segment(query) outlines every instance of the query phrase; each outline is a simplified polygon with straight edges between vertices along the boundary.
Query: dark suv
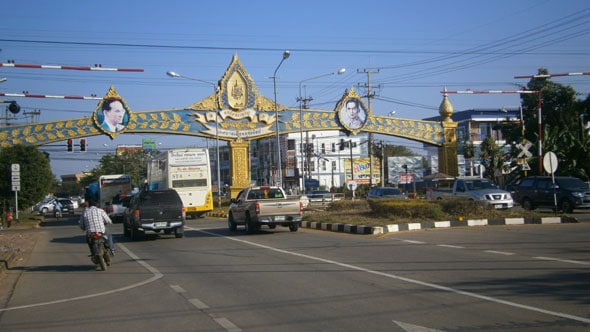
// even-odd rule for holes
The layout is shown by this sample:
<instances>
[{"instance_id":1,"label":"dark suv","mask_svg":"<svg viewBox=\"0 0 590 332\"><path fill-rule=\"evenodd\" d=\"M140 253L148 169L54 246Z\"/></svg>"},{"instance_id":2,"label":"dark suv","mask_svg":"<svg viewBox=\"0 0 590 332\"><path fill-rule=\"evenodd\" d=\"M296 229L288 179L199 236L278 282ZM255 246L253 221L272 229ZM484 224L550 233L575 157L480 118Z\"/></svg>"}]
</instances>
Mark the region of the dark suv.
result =
<instances>
[{"instance_id":1,"label":"dark suv","mask_svg":"<svg viewBox=\"0 0 590 332\"><path fill-rule=\"evenodd\" d=\"M161 190L143 191L135 195L128 201L123 200L123 206L126 208L124 214L124 236L129 237L133 240L139 240L143 238L146 231L152 231L158 233L170 234L174 233L176 238L181 238L184 234L184 226L186 214L181 198L175 190L170 189L168 190Z\"/></svg>"},{"instance_id":2,"label":"dark suv","mask_svg":"<svg viewBox=\"0 0 590 332\"><path fill-rule=\"evenodd\" d=\"M575 209L590 208L590 188L581 179L573 177L555 177L555 184L553 184L552 178L547 176L533 176L522 179L516 189L516 196L523 209L532 210L538 207L555 207L557 203L557 208L566 213L570 213Z\"/></svg>"}]
</instances>

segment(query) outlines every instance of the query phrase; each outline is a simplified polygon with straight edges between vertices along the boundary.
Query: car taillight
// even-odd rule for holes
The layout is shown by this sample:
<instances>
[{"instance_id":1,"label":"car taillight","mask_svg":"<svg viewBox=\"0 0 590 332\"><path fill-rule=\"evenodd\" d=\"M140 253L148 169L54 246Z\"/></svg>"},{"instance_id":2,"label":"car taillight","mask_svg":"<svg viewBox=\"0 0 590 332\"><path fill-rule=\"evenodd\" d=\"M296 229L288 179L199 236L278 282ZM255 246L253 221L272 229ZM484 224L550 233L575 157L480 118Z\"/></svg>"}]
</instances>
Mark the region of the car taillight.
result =
<instances>
[{"instance_id":1,"label":"car taillight","mask_svg":"<svg viewBox=\"0 0 590 332\"><path fill-rule=\"evenodd\" d=\"M258 215L260 212L260 207L259 203L256 203L255 206L255 213Z\"/></svg>"},{"instance_id":2,"label":"car taillight","mask_svg":"<svg viewBox=\"0 0 590 332\"><path fill-rule=\"evenodd\" d=\"M299 214L302 214L303 210L303 202L300 201L299 204Z\"/></svg>"},{"instance_id":3,"label":"car taillight","mask_svg":"<svg viewBox=\"0 0 590 332\"><path fill-rule=\"evenodd\" d=\"M182 219L186 219L186 210L184 207L181 209Z\"/></svg>"},{"instance_id":4,"label":"car taillight","mask_svg":"<svg viewBox=\"0 0 590 332\"><path fill-rule=\"evenodd\" d=\"M133 211L133 216L135 221L138 221L140 218L140 211L137 209Z\"/></svg>"}]
</instances>

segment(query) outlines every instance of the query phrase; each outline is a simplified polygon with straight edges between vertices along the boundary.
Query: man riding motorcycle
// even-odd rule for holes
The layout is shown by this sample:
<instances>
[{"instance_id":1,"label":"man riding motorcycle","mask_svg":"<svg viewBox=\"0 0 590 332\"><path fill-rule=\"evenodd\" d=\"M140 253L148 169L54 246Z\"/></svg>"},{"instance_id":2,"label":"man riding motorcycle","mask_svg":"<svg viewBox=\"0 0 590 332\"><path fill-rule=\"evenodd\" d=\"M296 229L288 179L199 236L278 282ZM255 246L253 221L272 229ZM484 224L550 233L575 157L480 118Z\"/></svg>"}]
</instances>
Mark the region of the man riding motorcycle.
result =
<instances>
[{"instance_id":1,"label":"man riding motorcycle","mask_svg":"<svg viewBox=\"0 0 590 332\"><path fill-rule=\"evenodd\" d=\"M87 243L89 247L92 256L92 246L91 237L93 233L100 233L104 234L108 236L108 244L111 255L114 255L114 246L113 242L112 235L107 232L105 225L108 224L112 224L112 221L106 212L98 207L99 202L90 202L90 206L85 208L79 221L80 226L82 230L86 232Z\"/></svg>"}]
</instances>

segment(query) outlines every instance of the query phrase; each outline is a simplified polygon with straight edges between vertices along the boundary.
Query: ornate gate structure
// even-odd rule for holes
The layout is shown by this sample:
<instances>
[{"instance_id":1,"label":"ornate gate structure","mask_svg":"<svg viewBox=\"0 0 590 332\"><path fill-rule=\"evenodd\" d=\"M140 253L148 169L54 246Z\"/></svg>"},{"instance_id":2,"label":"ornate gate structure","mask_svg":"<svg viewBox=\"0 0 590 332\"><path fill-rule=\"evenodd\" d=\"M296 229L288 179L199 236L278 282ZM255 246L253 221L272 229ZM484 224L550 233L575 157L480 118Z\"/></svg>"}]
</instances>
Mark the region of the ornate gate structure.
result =
<instances>
[{"instance_id":1,"label":"ornate gate structure","mask_svg":"<svg viewBox=\"0 0 590 332\"><path fill-rule=\"evenodd\" d=\"M72 139L101 135L107 135L113 138L121 134L149 133L183 135L213 138L228 142L230 150L231 197L235 197L238 191L250 184L249 155L249 141L276 135L276 127L280 134L304 131L331 130L348 132L353 135L363 132L395 136L439 146L439 171L452 175L457 175L457 150L456 133L457 123L451 120L453 108L445 94L439 109L442 122L374 116L353 89L346 91L333 110L305 110L284 107L259 94L253 80L235 54L219 82L215 93L185 108L136 112L132 112L126 102L112 86L102 100L98 104L91 117L77 118L50 122L0 127L0 145L4 147L18 144L41 145Z\"/></svg>"}]
</instances>

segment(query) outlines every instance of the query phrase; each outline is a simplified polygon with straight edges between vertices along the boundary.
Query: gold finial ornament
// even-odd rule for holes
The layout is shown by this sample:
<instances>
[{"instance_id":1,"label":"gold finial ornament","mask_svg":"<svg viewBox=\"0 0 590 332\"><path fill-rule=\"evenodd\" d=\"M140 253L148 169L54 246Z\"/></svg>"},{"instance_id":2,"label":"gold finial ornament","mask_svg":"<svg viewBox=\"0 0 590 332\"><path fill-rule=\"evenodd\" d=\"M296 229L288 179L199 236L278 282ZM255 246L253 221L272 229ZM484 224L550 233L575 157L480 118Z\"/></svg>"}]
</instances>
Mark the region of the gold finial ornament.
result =
<instances>
[{"instance_id":1,"label":"gold finial ornament","mask_svg":"<svg viewBox=\"0 0 590 332\"><path fill-rule=\"evenodd\" d=\"M440 105L439 108L439 113L441 117L443 122L445 122L452 121L451 117L454 111L453 107L449 100L448 101L448 96L446 92L446 87L443 94L443 100Z\"/></svg>"}]
</instances>

